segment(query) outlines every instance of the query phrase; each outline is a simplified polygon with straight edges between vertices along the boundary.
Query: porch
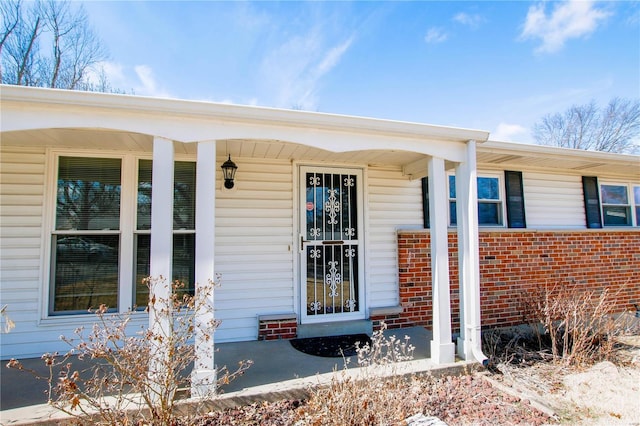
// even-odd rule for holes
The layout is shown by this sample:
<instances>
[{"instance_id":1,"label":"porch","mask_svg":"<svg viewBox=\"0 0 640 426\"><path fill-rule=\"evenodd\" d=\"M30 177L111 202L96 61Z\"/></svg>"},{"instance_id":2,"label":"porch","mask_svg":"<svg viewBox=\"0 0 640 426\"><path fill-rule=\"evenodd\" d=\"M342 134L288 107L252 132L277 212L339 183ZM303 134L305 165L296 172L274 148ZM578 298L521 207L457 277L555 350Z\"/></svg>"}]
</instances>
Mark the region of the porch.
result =
<instances>
[{"instance_id":1,"label":"porch","mask_svg":"<svg viewBox=\"0 0 640 426\"><path fill-rule=\"evenodd\" d=\"M176 238L193 242L192 250L181 257L194 260L193 285L203 284L223 273L223 286L209 302L223 322L216 335L216 343L257 339L256 316L295 313L302 323L370 318L372 310L399 306L396 245L397 228L422 224L421 176L429 176L428 210L431 216L433 288L433 333L429 355L436 364L454 361L455 349L451 334L447 229L447 170L456 170L460 276L464 322L458 352L464 359L479 359L479 308L476 201L476 144L486 141L488 133L480 131L297 111L104 94L3 87L3 147L14 147L15 162L32 153L43 178L32 201L43 221L37 233L41 237L29 247L40 260L27 311L20 321L32 334L9 335L10 345L29 343L20 341L37 335L41 342L53 343L63 326L82 324L82 306L68 307L57 299L61 286L55 280L57 241L89 235L110 253L113 280L110 286L112 305L122 312L137 305L139 266L153 277L173 277ZM82 170L93 170L98 163L84 158L115 159L109 177L112 186L117 179L119 210L92 227L59 225L56 208L60 171L72 167L61 162L71 158L83 158ZM305 229L302 219L310 209L320 210L326 199L311 203L303 198L305 171L331 196L337 190L322 183L325 176L362 185L352 200L358 211L339 240L311 239L327 230ZM357 278L349 297L318 314L325 302L303 296L309 277L326 277L326 270L309 272L305 265L304 252L311 258L358 256ZM176 225L174 208L176 163L184 159L194 165L192 218ZM213 339L197 338L198 359L195 379L212 380ZM222 185L220 164L230 156L239 165L235 186L231 190ZM327 268L331 277L327 292L330 297L346 287L332 259ZM148 217L140 222L140 199L140 189L146 190ZM166 320L151 308L149 324L161 324ZM168 298L169 288L157 289L156 298ZM313 244L323 246L323 254L310 251ZM332 222L338 214L337 208L327 213ZM146 255L149 262L131 261ZM214 319L209 315L202 317L203 324ZM16 172L19 180L28 178Z\"/></svg>"},{"instance_id":2,"label":"porch","mask_svg":"<svg viewBox=\"0 0 640 426\"><path fill-rule=\"evenodd\" d=\"M216 362L218 366L227 366L231 368L242 360L251 359L254 363L243 375L221 388L221 399L215 403L222 407L234 406L234 404L303 396L309 385L315 385L331 378L331 372L344 368L344 360L340 358L326 358L308 355L294 349L287 340L222 343L217 345ZM5 368L0 378L3 391L0 395L0 420L4 424L34 424L51 422L50 417L52 413L60 414L47 405L45 396L46 382L32 378L28 373ZM386 330L385 337L395 336L400 339L409 336L411 344L415 346L414 359L399 366L398 371L405 374L428 372L435 375L446 374L455 374L464 368L468 368L468 363L460 361L453 364L437 365L429 361L429 343L432 334L423 327L412 327L400 330ZM28 359L22 361L25 366L46 375L46 369L41 359ZM348 368L355 369L356 361L352 358Z\"/></svg>"}]
</instances>

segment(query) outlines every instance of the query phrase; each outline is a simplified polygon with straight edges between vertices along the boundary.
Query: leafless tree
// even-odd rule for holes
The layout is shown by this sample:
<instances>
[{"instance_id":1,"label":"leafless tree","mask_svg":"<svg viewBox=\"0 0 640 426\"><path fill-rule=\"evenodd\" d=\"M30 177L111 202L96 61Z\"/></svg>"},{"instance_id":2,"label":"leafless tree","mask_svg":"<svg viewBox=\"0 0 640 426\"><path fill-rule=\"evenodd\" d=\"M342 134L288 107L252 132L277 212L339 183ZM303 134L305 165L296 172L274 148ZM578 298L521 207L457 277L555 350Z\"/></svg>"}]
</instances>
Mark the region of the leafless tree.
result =
<instances>
[{"instance_id":1,"label":"leafless tree","mask_svg":"<svg viewBox=\"0 0 640 426\"><path fill-rule=\"evenodd\" d=\"M25 3L20 0L2 0L2 34L0 47L2 54L2 62L0 74L3 83L21 85L82 90L95 90L101 87L110 87L104 81L92 82L89 78L89 73L99 74L99 63L107 59L106 51L95 33L90 27L88 17L83 7L69 1L43 0Z\"/></svg>"},{"instance_id":2,"label":"leafless tree","mask_svg":"<svg viewBox=\"0 0 640 426\"><path fill-rule=\"evenodd\" d=\"M622 153L640 153L640 100L617 98L612 99L606 107L600 109L593 100L589 103L584 105L574 105L563 113L548 114L533 126L533 136L539 144L578 149Z\"/></svg>"}]
</instances>

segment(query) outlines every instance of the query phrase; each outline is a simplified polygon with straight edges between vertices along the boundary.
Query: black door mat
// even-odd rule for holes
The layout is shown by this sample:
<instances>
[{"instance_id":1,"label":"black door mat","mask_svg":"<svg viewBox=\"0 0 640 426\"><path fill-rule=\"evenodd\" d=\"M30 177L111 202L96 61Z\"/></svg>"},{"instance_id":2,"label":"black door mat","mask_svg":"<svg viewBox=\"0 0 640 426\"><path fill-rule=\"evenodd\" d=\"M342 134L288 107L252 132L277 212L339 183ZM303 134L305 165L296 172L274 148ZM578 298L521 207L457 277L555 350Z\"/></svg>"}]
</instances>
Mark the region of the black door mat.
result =
<instances>
[{"instance_id":1,"label":"black door mat","mask_svg":"<svg viewBox=\"0 0 640 426\"><path fill-rule=\"evenodd\" d=\"M322 337L304 338L290 340L291 345L296 349L307 354L323 357L348 357L356 354L356 342L359 342L359 347L363 347L367 344L371 345L371 340L369 336L365 334L354 334L350 335L346 335Z\"/></svg>"}]
</instances>

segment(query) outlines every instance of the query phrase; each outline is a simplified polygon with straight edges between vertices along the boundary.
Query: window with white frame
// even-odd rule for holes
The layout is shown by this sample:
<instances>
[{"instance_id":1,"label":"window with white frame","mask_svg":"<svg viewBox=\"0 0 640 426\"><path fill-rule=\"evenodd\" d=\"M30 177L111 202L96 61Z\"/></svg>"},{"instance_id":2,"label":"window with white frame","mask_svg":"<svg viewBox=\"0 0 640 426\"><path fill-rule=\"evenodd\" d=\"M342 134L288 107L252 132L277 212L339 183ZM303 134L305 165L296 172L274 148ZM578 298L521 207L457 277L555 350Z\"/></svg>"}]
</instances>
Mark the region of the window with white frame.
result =
<instances>
[{"instance_id":1,"label":"window with white frame","mask_svg":"<svg viewBox=\"0 0 640 426\"><path fill-rule=\"evenodd\" d=\"M478 176L477 181L478 217L478 222L480 226L503 226L503 198L501 189L500 178L496 176ZM450 225L454 227L457 223L456 204L456 194L455 175L449 175L448 183L449 187L449 213Z\"/></svg>"},{"instance_id":2,"label":"window with white frame","mask_svg":"<svg viewBox=\"0 0 640 426\"><path fill-rule=\"evenodd\" d=\"M146 306L148 291L141 280L149 274L151 195L151 160L136 159L125 156L119 158L61 155L57 157L55 216L51 237L51 264L49 300L49 315L84 313L103 304L111 310L125 310L134 305ZM185 283L184 291L193 293L195 266L195 162L177 161L175 165L174 180L174 208L173 279ZM122 270L132 272L129 280L123 280ZM137 176L136 181L124 181L122 176ZM122 213L134 210L137 205L137 215L127 215ZM126 301L126 306L118 306L119 301ZM134 257L124 255L123 253L134 253ZM138 170L126 170L127 166Z\"/></svg>"},{"instance_id":3,"label":"window with white frame","mask_svg":"<svg viewBox=\"0 0 640 426\"><path fill-rule=\"evenodd\" d=\"M175 162L174 167L173 245L173 257L172 268L173 280L183 283L184 287L180 290L193 294L195 282L195 264L194 260L195 246L195 178L196 170L194 162ZM149 270L151 215L152 160L139 160L138 172L137 201L137 219L134 239L135 253L135 284L134 306L146 307L149 290L147 286L143 283L143 279L149 275Z\"/></svg>"},{"instance_id":4,"label":"window with white frame","mask_svg":"<svg viewBox=\"0 0 640 426\"><path fill-rule=\"evenodd\" d=\"M600 184L601 200L601 205L603 222L604 226L633 226L632 209L632 200L628 192L628 185L618 184Z\"/></svg>"}]
</instances>

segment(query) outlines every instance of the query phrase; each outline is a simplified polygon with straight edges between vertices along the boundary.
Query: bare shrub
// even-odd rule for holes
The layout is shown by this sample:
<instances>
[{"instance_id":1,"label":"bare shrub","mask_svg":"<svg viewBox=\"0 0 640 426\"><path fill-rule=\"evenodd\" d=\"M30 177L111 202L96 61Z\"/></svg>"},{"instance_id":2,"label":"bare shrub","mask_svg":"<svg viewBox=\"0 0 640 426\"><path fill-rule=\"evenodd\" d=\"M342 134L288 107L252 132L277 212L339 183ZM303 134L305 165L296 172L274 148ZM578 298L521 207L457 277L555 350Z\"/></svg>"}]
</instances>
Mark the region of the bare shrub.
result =
<instances>
[{"instance_id":1,"label":"bare shrub","mask_svg":"<svg viewBox=\"0 0 640 426\"><path fill-rule=\"evenodd\" d=\"M7 313L8 309L7 305L4 305L0 310L0 333L9 333L14 327L15 329L15 324L11 319ZM2 325L2 322L4 322L4 325Z\"/></svg>"},{"instance_id":2,"label":"bare shrub","mask_svg":"<svg viewBox=\"0 0 640 426\"><path fill-rule=\"evenodd\" d=\"M535 332L540 348L543 349L543 337L548 337L550 341L551 353L554 360L565 365L579 365L609 359L614 349L614 337L623 332L624 327L616 313L620 309L616 301L624 286L612 293L608 287L600 290L587 290L574 282L569 283L547 283L521 294L521 304L524 308L523 315Z\"/></svg>"},{"instance_id":3,"label":"bare shrub","mask_svg":"<svg viewBox=\"0 0 640 426\"><path fill-rule=\"evenodd\" d=\"M152 324L136 328L131 325L132 320L143 312L133 310L123 314L109 313L105 304L94 310L95 322L89 331L82 328L75 329L73 337L60 337L72 347L66 354L44 354L42 358L48 368L48 393L50 405L84 422L90 417L97 424L122 425L135 424L168 425L176 424L179 417L175 409L180 394L179 390L190 383L187 371L195 360L193 339L198 328L210 339L219 323L215 319L203 325L196 320L202 313L201 308L213 290L214 284L211 280L208 285L200 286L195 296L189 295L181 282L173 282L170 300L152 300L156 307L161 306L161 315L168 315L167 329L156 327ZM218 370L218 384L226 383L242 373L251 365L251 361L242 361L236 371ZM80 360L92 359L92 367L84 371L74 368L73 361L76 357ZM160 277L145 280L153 295L153 286L165 281ZM10 360L8 367L26 370L18 360ZM164 356L157 357L158 347L162 347Z\"/></svg>"},{"instance_id":4,"label":"bare shrub","mask_svg":"<svg viewBox=\"0 0 640 426\"><path fill-rule=\"evenodd\" d=\"M383 334L387 327L383 322L380 330L374 332L370 344L356 347L358 367L362 367L356 375L349 374L347 359L343 370L335 373L328 386L312 389L308 402L298 410L298 425L335 425L396 424L413 413L413 400L409 395L413 390L416 395L420 393L420 386L416 385L415 378L408 378L396 374L394 363L413 359L414 348L409 342L409 338L398 339L394 336L387 338ZM389 368L388 374L380 374L385 367Z\"/></svg>"}]
</instances>

